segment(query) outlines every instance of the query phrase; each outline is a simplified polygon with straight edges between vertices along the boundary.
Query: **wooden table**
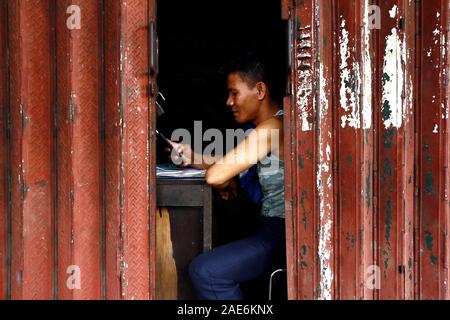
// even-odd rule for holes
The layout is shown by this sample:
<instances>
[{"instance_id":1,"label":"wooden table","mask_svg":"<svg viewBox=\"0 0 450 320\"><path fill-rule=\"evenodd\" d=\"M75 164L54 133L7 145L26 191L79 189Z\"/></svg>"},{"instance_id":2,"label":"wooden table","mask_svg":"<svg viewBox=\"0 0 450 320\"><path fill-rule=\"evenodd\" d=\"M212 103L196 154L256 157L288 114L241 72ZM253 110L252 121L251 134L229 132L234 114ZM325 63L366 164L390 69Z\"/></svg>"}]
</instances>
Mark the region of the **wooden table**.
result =
<instances>
[{"instance_id":1,"label":"wooden table","mask_svg":"<svg viewBox=\"0 0 450 320\"><path fill-rule=\"evenodd\" d=\"M158 208L157 221L156 286L158 299L194 299L195 295L191 287L188 272L189 264L195 256L212 249L212 228L213 224L212 209L212 188L202 179L189 179L157 178L157 204Z\"/></svg>"}]
</instances>

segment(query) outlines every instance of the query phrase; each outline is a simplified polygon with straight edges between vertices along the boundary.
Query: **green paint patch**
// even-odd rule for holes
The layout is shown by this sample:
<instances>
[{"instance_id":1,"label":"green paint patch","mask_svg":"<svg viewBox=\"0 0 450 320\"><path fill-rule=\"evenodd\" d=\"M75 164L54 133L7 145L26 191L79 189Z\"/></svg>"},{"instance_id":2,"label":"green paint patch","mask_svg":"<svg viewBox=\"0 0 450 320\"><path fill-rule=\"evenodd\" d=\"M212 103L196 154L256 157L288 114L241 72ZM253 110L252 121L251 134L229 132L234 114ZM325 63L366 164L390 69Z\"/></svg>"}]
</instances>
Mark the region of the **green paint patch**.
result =
<instances>
[{"instance_id":1,"label":"green paint patch","mask_svg":"<svg viewBox=\"0 0 450 320\"><path fill-rule=\"evenodd\" d=\"M387 241L390 242L391 229L392 223L392 206L391 199L392 198L388 197L386 205L386 232L385 236Z\"/></svg>"},{"instance_id":2,"label":"green paint patch","mask_svg":"<svg viewBox=\"0 0 450 320\"><path fill-rule=\"evenodd\" d=\"M425 161L428 163L432 163L432 159L431 155L427 155L425 158Z\"/></svg>"},{"instance_id":3,"label":"green paint patch","mask_svg":"<svg viewBox=\"0 0 450 320\"><path fill-rule=\"evenodd\" d=\"M434 193L433 187L434 183L433 173L431 169L429 169L428 171L427 169L425 180L425 192L428 194L433 195Z\"/></svg>"},{"instance_id":4,"label":"green paint patch","mask_svg":"<svg viewBox=\"0 0 450 320\"><path fill-rule=\"evenodd\" d=\"M302 209L303 216L302 219L305 232L307 229L307 221L306 210L304 201L306 197L306 192L302 192L302 196L301 197L300 202Z\"/></svg>"},{"instance_id":5,"label":"green paint patch","mask_svg":"<svg viewBox=\"0 0 450 320\"><path fill-rule=\"evenodd\" d=\"M393 177L394 171L391 163L389 158L384 158L383 165L383 174L387 176Z\"/></svg>"},{"instance_id":6,"label":"green paint patch","mask_svg":"<svg viewBox=\"0 0 450 320\"><path fill-rule=\"evenodd\" d=\"M390 77L387 73L383 73L382 78L382 85L384 86L389 82L391 81Z\"/></svg>"},{"instance_id":7,"label":"green paint patch","mask_svg":"<svg viewBox=\"0 0 450 320\"><path fill-rule=\"evenodd\" d=\"M300 169L304 169L303 159L301 155L298 155L297 159L298 161L298 165Z\"/></svg>"},{"instance_id":8,"label":"green paint patch","mask_svg":"<svg viewBox=\"0 0 450 320\"><path fill-rule=\"evenodd\" d=\"M389 158L385 157L383 161L383 172L381 176L382 186L383 191L386 186L386 184L389 177L390 184L389 182L389 191L392 192L393 192L393 184L392 179L394 175L394 169Z\"/></svg>"},{"instance_id":9,"label":"green paint patch","mask_svg":"<svg viewBox=\"0 0 450 320\"><path fill-rule=\"evenodd\" d=\"M430 259L432 264L434 265L437 263L437 259L436 256L434 256L432 252L433 248L433 236L431 232L427 231L425 233L425 239L427 250L431 251L430 252Z\"/></svg>"},{"instance_id":10,"label":"green paint patch","mask_svg":"<svg viewBox=\"0 0 450 320\"><path fill-rule=\"evenodd\" d=\"M348 156L346 160L348 164L352 164L353 161L352 156Z\"/></svg>"},{"instance_id":11,"label":"green paint patch","mask_svg":"<svg viewBox=\"0 0 450 320\"><path fill-rule=\"evenodd\" d=\"M306 255L307 253L307 247L308 246L304 245L302 247L302 255Z\"/></svg>"},{"instance_id":12,"label":"green paint patch","mask_svg":"<svg viewBox=\"0 0 450 320\"><path fill-rule=\"evenodd\" d=\"M426 246L429 251L432 251L433 247L433 237L431 233L432 232L426 231L425 236Z\"/></svg>"},{"instance_id":13,"label":"green paint patch","mask_svg":"<svg viewBox=\"0 0 450 320\"><path fill-rule=\"evenodd\" d=\"M345 239L351 243L351 248L353 249L355 245L356 241L355 236L353 235L351 235L347 232L345 235Z\"/></svg>"},{"instance_id":14,"label":"green paint patch","mask_svg":"<svg viewBox=\"0 0 450 320\"><path fill-rule=\"evenodd\" d=\"M389 120L391 116L392 112L390 106L390 104L388 100L386 100L383 102L382 113L382 120L385 121Z\"/></svg>"},{"instance_id":15,"label":"green paint patch","mask_svg":"<svg viewBox=\"0 0 450 320\"><path fill-rule=\"evenodd\" d=\"M386 148L392 148L393 141L395 137L395 131L392 127L391 129L385 130L384 134L384 138L383 143Z\"/></svg>"},{"instance_id":16,"label":"green paint patch","mask_svg":"<svg viewBox=\"0 0 450 320\"><path fill-rule=\"evenodd\" d=\"M436 266L437 260L436 256L432 255L431 254L430 260L431 258L431 262L434 266L435 264Z\"/></svg>"},{"instance_id":17,"label":"green paint patch","mask_svg":"<svg viewBox=\"0 0 450 320\"><path fill-rule=\"evenodd\" d=\"M300 19L297 15L296 20L296 27L297 31L301 31L301 24Z\"/></svg>"}]
</instances>

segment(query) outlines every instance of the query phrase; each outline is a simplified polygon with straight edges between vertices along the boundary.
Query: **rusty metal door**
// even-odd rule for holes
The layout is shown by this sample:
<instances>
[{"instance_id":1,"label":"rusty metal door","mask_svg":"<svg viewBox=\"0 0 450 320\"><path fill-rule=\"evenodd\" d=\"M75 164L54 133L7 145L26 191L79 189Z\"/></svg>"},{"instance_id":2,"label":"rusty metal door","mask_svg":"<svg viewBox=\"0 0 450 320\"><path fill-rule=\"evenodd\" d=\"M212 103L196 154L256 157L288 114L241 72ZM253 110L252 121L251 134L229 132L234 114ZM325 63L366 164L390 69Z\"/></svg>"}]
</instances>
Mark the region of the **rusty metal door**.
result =
<instances>
[{"instance_id":1,"label":"rusty metal door","mask_svg":"<svg viewBox=\"0 0 450 320\"><path fill-rule=\"evenodd\" d=\"M155 126L154 107L156 91L156 8L154 0L126 1L100 1L86 0L70 1L40 0L36 1L2 0L0 4L0 234L0 298L25 299L146 299L154 297L154 220L151 215L155 213L155 155L153 130Z\"/></svg>"},{"instance_id":2,"label":"rusty metal door","mask_svg":"<svg viewBox=\"0 0 450 320\"><path fill-rule=\"evenodd\" d=\"M285 98L286 196L287 250L290 299L449 299L450 164L449 113L449 0L406 1L282 0L283 16L290 20L290 94ZM91 0L0 0L0 299L146 299L155 297L155 140L154 136L157 63L156 0L95 1Z\"/></svg>"}]
</instances>

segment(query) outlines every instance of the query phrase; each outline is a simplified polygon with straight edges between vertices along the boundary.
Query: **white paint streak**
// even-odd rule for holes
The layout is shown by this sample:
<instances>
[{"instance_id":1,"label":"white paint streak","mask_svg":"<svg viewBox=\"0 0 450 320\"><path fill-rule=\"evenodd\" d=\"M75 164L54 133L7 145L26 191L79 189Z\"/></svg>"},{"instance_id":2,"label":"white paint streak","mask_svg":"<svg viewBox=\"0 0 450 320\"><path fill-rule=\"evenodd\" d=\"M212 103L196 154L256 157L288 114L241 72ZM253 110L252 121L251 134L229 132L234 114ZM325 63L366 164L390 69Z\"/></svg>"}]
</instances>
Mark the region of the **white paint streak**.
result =
<instances>
[{"instance_id":1,"label":"white paint streak","mask_svg":"<svg viewBox=\"0 0 450 320\"><path fill-rule=\"evenodd\" d=\"M371 54L370 37L371 27L368 20L369 14L369 5L368 0L366 0L365 5L365 11L363 23L364 23L364 50L362 59L363 63L363 76L363 89L362 87L363 99L362 113L363 121L363 129L370 129L372 122L372 67Z\"/></svg>"},{"instance_id":2,"label":"white paint streak","mask_svg":"<svg viewBox=\"0 0 450 320\"><path fill-rule=\"evenodd\" d=\"M438 133L438 124L435 124L435 126L433 132L434 133Z\"/></svg>"},{"instance_id":3,"label":"white paint streak","mask_svg":"<svg viewBox=\"0 0 450 320\"><path fill-rule=\"evenodd\" d=\"M299 73L300 74L298 83L297 94L297 104L300 110L302 126L302 131L312 131L312 124L308 118L309 116L309 104L311 100L312 94L312 74L310 70L300 70Z\"/></svg>"},{"instance_id":4,"label":"white paint streak","mask_svg":"<svg viewBox=\"0 0 450 320\"><path fill-rule=\"evenodd\" d=\"M325 223L321 212L321 224L319 240L318 252L320 264L321 281L320 285L321 289L320 295L320 299L325 300L332 300L332 295L331 290L334 276L330 265L331 259L331 251L330 247L331 243L332 221L330 218Z\"/></svg>"},{"instance_id":5,"label":"white paint streak","mask_svg":"<svg viewBox=\"0 0 450 320\"><path fill-rule=\"evenodd\" d=\"M299 112L301 116L301 125L302 131L312 131L312 114L310 104L312 104L312 108L314 108L314 101L312 91L313 90L312 81L311 61L312 57L309 51L311 47L311 36L309 26L307 26L302 28L302 33L300 36L300 44L298 48L299 50L296 57L298 74L296 93L297 108L299 108Z\"/></svg>"},{"instance_id":6,"label":"white paint streak","mask_svg":"<svg viewBox=\"0 0 450 320\"><path fill-rule=\"evenodd\" d=\"M449 119L449 108L447 105L447 109L444 104L445 103L441 103L441 108L443 109L442 118L443 119Z\"/></svg>"},{"instance_id":7,"label":"white paint streak","mask_svg":"<svg viewBox=\"0 0 450 320\"><path fill-rule=\"evenodd\" d=\"M346 23L344 18L341 23L341 33L339 41L340 45L340 100L340 104L346 113L346 114L341 117L341 125L344 129L347 124L351 127L356 128L360 128L359 98L357 93L359 82L359 66L357 62L354 62L350 68L349 63L350 56L349 39L349 33L345 27Z\"/></svg>"},{"instance_id":8,"label":"white paint streak","mask_svg":"<svg viewBox=\"0 0 450 320\"><path fill-rule=\"evenodd\" d=\"M406 104L402 100L402 95L404 87L404 71L403 66L406 58L405 49L405 43L401 41L396 29L393 28L390 35L386 37L386 47L384 56L383 73L383 81L382 95L383 105L382 116L385 128L388 129L391 127L400 128L402 125L403 117L405 113Z\"/></svg>"},{"instance_id":9,"label":"white paint streak","mask_svg":"<svg viewBox=\"0 0 450 320\"><path fill-rule=\"evenodd\" d=\"M332 236L333 217L332 198L332 181L331 160L331 148L329 144L325 143L330 135L331 129L327 125L329 108L327 95L330 89L324 71L324 67L321 63L320 70L320 105L318 118L320 122L319 126L320 130L319 137L319 160L316 180L319 199L319 212L320 218L318 256L319 256L320 276L320 288L319 299L326 300L332 300L333 271L331 266L332 260L332 244L331 240Z\"/></svg>"}]
</instances>

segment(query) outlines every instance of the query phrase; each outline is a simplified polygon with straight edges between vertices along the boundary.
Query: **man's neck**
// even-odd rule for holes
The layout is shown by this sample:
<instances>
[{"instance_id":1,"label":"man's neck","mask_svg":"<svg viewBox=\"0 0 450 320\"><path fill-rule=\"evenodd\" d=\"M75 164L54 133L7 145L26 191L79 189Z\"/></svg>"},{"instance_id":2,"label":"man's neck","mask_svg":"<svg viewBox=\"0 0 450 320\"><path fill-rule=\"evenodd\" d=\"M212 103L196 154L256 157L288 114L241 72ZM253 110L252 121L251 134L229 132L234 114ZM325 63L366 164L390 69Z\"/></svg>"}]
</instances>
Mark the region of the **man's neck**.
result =
<instances>
[{"instance_id":1,"label":"man's neck","mask_svg":"<svg viewBox=\"0 0 450 320\"><path fill-rule=\"evenodd\" d=\"M262 122L274 116L280 109L278 104L273 102L271 102L261 106L261 108L257 118L253 123L257 126Z\"/></svg>"}]
</instances>

